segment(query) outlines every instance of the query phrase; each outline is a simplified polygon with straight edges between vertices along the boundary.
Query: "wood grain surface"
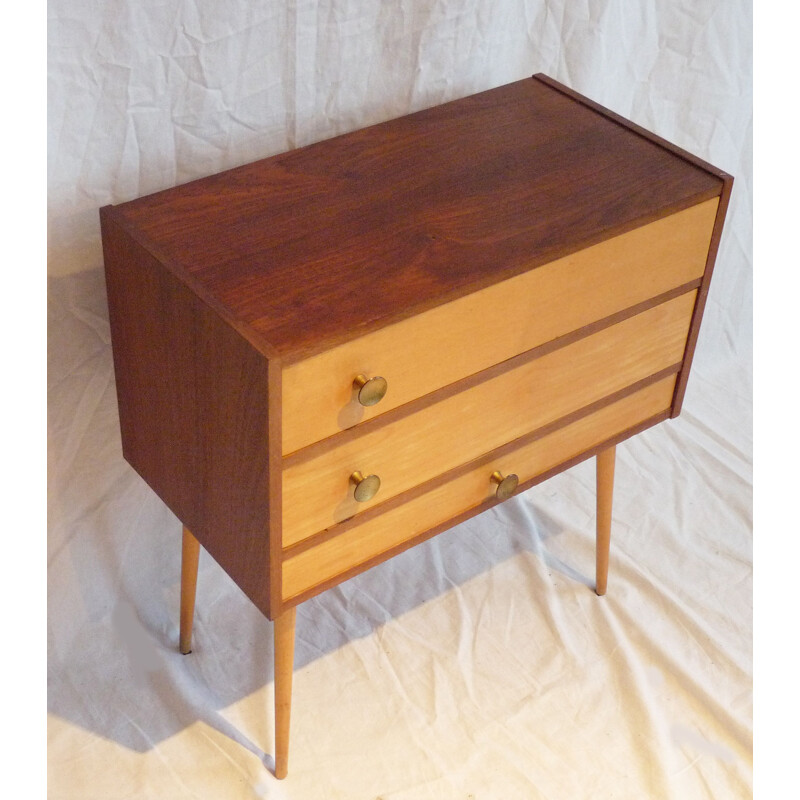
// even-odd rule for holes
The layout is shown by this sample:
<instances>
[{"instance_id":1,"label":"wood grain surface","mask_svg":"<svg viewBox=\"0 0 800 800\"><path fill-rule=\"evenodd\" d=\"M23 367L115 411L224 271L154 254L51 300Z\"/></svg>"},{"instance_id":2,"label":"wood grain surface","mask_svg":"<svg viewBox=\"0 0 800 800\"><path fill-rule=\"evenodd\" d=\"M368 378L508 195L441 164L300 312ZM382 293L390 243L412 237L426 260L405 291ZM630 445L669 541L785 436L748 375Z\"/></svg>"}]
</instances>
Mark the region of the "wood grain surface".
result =
<instances>
[{"instance_id":1,"label":"wood grain surface","mask_svg":"<svg viewBox=\"0 0 800 800\"><path fill-rule=\"evenodd\" d=\"M397 407L532 348L702 276L705 266L718 202L715 198L456 300L289 366L283 373L283 453L288 454ZM357 402L352 379L358 374L383 376L389 383L389 392L377 405L365 408Z\"/></svg>"},{"instance_id":2,"label":"wood grain surface","mask_svg":"<svg viewBox=\"0 0 800 800\"><path fill-rule=\"evenodd\" d=\"M270 568L269 526L281 522L270 518L271 509L279 514L279 502L270 508L268 412L271 397L268 361L114 222L113 215L101 212L106 278L118 403L124 457L250 598L265 614L270 615L268 572Z\"/></svg>"},{"instance_id":3,"label":"wood grain surface","mask_svg":"<svg viewBox=\"0 0 800 800\"><path fill-rule=\"evenodd\" d=\"M149 249L278 351L284 360L298 360L445 302L720 194L723 180L541 81L530 78L116 206L113 213L136 230Z\"/></svg>"},{"instance_id":4,"label":"wood grain surface","mask_svg":"<svg viewBox=\"0 0 800 800\"><path fill-rule=\"evenodd\" d=\"M483 463L455 479L350 529L343 533L286 559L283 565L283 590L286 601L298 596L308 597L308 592L344 574L351 575L356 567L374 563L381 555L417 538L427 530L474 509L481 509L492 500L495 487L489 479L493 470L518 474L524 486L538 475L591 449L636 424L649 419L660 412L668 413L676 381L673 375L531 443L506 453L491 462Z\"/></svg>"},{"instance_id":5,"label":"wood grain surface","mask_svg":"<svg viewBox=\"0 0 800 800\"><path fill-rule=\"evenodd\" d=\"M425 408L420 411L283 470L283 547L290 545L468 461L680 361L683 354L696 294L694 290L667 302ZM348 477L356 470L381 477L381 488L373 501L359 503L354 500Z\"/></svg>"}]
</instances>

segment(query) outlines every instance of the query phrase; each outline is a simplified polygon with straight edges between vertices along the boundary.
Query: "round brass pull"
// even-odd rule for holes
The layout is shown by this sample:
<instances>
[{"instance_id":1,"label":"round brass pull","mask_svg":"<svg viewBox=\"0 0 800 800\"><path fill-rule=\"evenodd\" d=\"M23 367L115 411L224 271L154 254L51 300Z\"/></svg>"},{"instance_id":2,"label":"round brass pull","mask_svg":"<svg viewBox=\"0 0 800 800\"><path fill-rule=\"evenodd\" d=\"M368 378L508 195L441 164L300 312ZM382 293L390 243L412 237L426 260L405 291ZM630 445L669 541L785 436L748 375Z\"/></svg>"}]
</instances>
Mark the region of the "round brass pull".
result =
<instances>
[{"instance_id":1,"label":"round brass pull","mask_svg":"<svg viewBox=\"0 0 800 800\"><path fill-rule=\"evenodd\" d=\"M369 379L362 374L358 374L353 382L354 387L358 390L358 402L364 406L373 406L382 400L385 395L388 388L388 384L385 378L378 376Z\"/></svg>"},{"instance_id":2,"label":"round brass pull","mask_svg":"<svg viewBox=\"0 0 800 800\"><path fill-rule=\"evenodd\" d=\"M354 497L357 502L365 502L370 500L376 495L380 488L381 480L376 474L365 476L359 471L354 471L350 477L350 482L355 485Z\"/></svg>"},{"instance_id":3,"label":"round brass pull","mask_svg":"<svg viewBox=\"0 0 800 800\"><path fill-rule=\"evenodd\" d=\"M494 471L490 478L493 483L497 484L496 497L501 500L505 500L513 494L517 487L519 480L517 475L512 473L504 477L500 471Z\"/></svg>"}]
</instances>

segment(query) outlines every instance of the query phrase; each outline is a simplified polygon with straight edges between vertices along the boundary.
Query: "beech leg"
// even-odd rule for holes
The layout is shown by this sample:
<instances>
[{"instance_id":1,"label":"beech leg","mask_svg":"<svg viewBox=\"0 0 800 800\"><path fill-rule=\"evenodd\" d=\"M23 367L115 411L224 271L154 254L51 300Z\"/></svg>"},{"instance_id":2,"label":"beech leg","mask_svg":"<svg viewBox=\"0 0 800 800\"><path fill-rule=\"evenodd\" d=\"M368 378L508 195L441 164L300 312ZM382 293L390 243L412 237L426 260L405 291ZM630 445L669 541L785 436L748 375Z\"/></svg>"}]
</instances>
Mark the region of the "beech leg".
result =
<instances>
[{"instance_id":1,"label":"beech leg","mask_svg":"<svg viewBox=\"0 0 800 800\"><path fill-rule=\"evenodd\" d=\"M601 596L606 593L609 561L610 539L615 462L615 445L598 453L596 458L597 476L597 484L596 495L597 499L596 516L596 595Z\"/></svg>"},{"instance_id":2,"label":"beech leg","mask_svg":"<svg viewBox=\"0 0 800 800\"><path fill-rule=\"evenodd\" d=\"M182 545L181 589L180 612L180 640L179 647L182 654L190 654L192 647L192 632L195 602L200 548L200 543L184 525Z\"/></svg>"},{"instance_id":3,"label":"beech leg","mask_svg":"<svg viewBox=\"0 0 800 800\"><path fill-rule=\"evenodd\" d=\"M295 633L296 607L292 607L284 612L274 620L274 680L275 702L275 775L279 780L287 776L288 768L289 740Z\"/></svg>"}]
</instances>

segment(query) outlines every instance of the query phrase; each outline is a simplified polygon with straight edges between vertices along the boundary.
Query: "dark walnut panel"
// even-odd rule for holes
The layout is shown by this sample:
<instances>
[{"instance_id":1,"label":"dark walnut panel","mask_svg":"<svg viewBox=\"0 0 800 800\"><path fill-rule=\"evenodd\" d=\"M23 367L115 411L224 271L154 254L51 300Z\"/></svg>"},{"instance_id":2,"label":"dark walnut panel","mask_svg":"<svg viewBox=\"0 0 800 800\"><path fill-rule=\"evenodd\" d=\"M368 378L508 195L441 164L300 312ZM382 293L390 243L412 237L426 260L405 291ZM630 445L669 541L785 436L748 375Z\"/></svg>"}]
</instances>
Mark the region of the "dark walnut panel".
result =
<instances>
[{"instance_id":1,"label":"dark walnut panel","mask_svg":"<svg viewBox=\"0 0 800 800\"><path fill-rule=\"evenodd\" d=\"M577 102L552 81L534 77L196 181L115 207L111 212L180 277L287 360L295 360L471 291L690 205L722 194L726 176L647 135L631 135L631 127L589 103Z\"/></svg>"},{"instance_id":2,"label":"dark walnut panel","mask_svg":"<svg viewBox=\"0 0 800 800\"><path fill-rule=\"evenodd\" d=\"M270 552L270 525L280 522L279 469L269 469L273 435L279 448L279 415L270 416L280 396L277 368L115 224L106 208L102 210L101 219L117 394L124 457L261 610L271 617L267 573L280 567Z\"/></svg>"}]
</instances>

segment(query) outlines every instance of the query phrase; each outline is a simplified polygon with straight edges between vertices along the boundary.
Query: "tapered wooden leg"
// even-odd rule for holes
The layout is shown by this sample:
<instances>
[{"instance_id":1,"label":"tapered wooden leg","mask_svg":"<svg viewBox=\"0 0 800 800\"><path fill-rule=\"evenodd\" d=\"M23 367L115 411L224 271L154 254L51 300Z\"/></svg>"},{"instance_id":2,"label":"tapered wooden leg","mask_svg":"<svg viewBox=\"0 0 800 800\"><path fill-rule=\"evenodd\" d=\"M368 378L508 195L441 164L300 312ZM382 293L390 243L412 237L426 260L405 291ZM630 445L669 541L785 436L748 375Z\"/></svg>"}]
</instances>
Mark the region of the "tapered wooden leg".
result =
<instances>
[{"instance_id":1,"label":"tapered wooden leg","mask_svg":"<svg viewBox=\"0 0 800 800\"><path fill-rule=\"evenodd\" d=\"M275 702L275 776L279 779L286 777L288 770L288 761L291 703L295 633L296 607L291 607L274 620L274 680Z\"/></svg>"},{"instance_id":2,"label":"tapered wooden leg","mask_svg":"<svg viewBox=\"0 0 800 800\"><path fill-rule=\"evenodd\" d=\"M598 453L596 460L597 469L596 544L596 592L600 597L606 593L609 561L610 539L615 462L615 445Z\"/></svg>"},{"instance_id":3,"label":"tapered wooden leg","mask_svg":"<svg viewBox=\"0 0 800 800\"><path fill-rule=\"evenodd\" d=\"M180 620L180 653L185 654L191 653L192 632L200 547L199 542L185 526L183 530L182 549Z\"/></svg>"}]
</instances>

